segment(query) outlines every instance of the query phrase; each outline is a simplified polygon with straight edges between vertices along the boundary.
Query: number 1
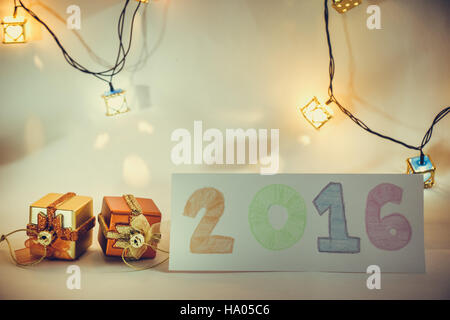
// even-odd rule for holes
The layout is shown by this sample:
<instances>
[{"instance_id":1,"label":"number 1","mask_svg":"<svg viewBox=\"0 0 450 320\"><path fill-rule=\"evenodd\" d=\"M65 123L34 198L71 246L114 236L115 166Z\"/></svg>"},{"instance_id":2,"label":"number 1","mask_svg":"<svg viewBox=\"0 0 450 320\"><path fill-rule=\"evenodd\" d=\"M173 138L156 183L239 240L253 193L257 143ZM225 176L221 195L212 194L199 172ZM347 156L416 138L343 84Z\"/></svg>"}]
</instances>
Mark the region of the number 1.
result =
<instances>
[{"instance_id":1,"label":"number 1","mask_svg":"<svg viewBox=\"0 0 450 320\"><path fill-rule=\"evenodd\" d=\"M330 182L319 194L312 202L320 215L329 210L329 237L318 237L318 248L319 252L346 253L360 253L360 237L349 237L348 235L343 196L342 184L338 183Z\"/></svg>"}]
</instances>

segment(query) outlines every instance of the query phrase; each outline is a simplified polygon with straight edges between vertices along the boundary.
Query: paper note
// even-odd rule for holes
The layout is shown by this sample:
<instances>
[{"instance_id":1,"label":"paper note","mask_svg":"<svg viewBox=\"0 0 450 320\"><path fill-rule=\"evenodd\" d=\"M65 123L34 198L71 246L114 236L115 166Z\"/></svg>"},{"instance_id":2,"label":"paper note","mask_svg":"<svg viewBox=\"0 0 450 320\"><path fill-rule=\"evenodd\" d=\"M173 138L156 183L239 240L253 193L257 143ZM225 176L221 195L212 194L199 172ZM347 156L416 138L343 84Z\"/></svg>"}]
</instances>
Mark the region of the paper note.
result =
<instances>
[{"instance_id":1,"label":"paper note","mask_svg":"<svg viewBox=\"0 0 450 320\"><path fill-rule=\"evenodd\" d=\"M425 272L423 218L423 178L419 175L388 174L281 174L268 176L255 174L172 174L172 198L170 250L169 270L186 271L310 271L365 272L369 265L378 265L382 272Z\"/></svg>"}]
</instances>

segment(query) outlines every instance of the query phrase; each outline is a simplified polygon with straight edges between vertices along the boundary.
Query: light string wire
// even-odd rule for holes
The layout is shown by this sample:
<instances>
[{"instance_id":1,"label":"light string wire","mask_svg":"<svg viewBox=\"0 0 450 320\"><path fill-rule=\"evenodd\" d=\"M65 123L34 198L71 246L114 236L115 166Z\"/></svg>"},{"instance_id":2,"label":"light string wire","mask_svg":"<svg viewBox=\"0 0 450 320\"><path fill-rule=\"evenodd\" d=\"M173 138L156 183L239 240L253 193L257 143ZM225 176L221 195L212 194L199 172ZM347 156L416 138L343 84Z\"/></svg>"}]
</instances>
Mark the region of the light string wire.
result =
<instances>
[{"instance_id":1,"label":"light string wire","mask_svg":"<svg viewBox=\"0 0 450 320\"><path fill-rule=\"evenodd\" d=\"M424 156L423 149L431 139L434 126L450 112L450 107L446 107L439 112L435 117L431 125L424 136L420 145L418 146L414 146L371 129L361 120L355 116L338 101L334 94L333 87L333 83L335 72L335 61L334 59L329 28L329 19L328 0L324 0L324 15L326 34L329 53L329 77L330 81L328 90L329 100L327 103L334 102L344 114L360 127L366 131L379 137L401 145L412 150L416 150L420 152L420 164L424 165Z\"/></svg>"},{"instance_id":2,"label":"light string wire","mask_svg":"<svg viewBox=\"0 0 450 320\"><path fill-rule=\"evenodd\" d=\"M130 51L132 41L135 18L138 11L141 5L139 1L133 14L131 23L128 46L126 50L123 43L123 34L126 11L129 4L130 0L126 0L123 8L119 16L118 27L119 47L115 65L107 70L95 72L88 69L75 60L67 51L61 43L59 39L50 27L31 10L23 4L22 0L18 0L19 4L14 0L15 9L14 10L14 14L16 14L17 8L21 7L32 17L42 25L43 25L53 38L60 49L67 63L74 68L84 73L92 75L101 80L108 83L111 91L115 91L112 84L113 77L122 71L125 65L126 59Z\"/></svg>"},{"instance_id":3,"label":"light string wire","mask_svg":"<svg viewBox=\"0 0 450 320\"><path fill-rule=\"evenodd\" d=\"M17 9L19 6L17 4L17 0L14 0L14 8L13 17L16 18L17 13Z\"/></svg>"}]
</instances>

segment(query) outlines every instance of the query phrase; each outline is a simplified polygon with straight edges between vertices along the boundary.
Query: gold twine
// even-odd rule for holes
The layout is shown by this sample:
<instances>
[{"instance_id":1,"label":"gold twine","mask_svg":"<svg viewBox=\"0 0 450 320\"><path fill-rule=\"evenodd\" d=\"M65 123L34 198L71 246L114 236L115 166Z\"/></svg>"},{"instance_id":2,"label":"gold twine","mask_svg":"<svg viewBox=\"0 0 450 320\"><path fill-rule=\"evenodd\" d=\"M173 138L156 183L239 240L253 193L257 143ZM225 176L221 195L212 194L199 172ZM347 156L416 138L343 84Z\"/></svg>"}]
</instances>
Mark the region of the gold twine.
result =
<instances>
[{"instance_id":1,"label":"gold twine","mask_svg":"<svg viewBox=\"0 0 450 320\"><path fill-rule=\"evenodd\" d=\"M0 239L0 243L5 240L9 248L10 255L15 264L19 266L31 266L35 265L39 263L46 257L47 253L47 247L48 246L44 245L44 252L43 256L36 260L29 263L20 263L17 259L13 251L12 246L9 240L8 239L9 236L15 233L23 231L27 232L27 229L18 229L16 230L11 232L5 235L1 235ZM37 232L30 230L28 230L36 234L37 236Z\"/></svg>"},{"instance_id":2,"label":"gold twine","mask_svg":"<svg viewBox=\"0 0 450 320\"><path fill-rule=\"evenodd\" d=\"M130 246L128 246L122 250L122 259L125 264L129 267L137 271L145 270L157 267L165 262L170 258L168 257L167 257L161 261L152 265L143 267L139 267L131 264L125 259L126 252ZM143 244L152 248L152 249L156 251L156 250L159 251L169 254L169 251L167 251L146 243Z\"/></svg>"}]
</instances>

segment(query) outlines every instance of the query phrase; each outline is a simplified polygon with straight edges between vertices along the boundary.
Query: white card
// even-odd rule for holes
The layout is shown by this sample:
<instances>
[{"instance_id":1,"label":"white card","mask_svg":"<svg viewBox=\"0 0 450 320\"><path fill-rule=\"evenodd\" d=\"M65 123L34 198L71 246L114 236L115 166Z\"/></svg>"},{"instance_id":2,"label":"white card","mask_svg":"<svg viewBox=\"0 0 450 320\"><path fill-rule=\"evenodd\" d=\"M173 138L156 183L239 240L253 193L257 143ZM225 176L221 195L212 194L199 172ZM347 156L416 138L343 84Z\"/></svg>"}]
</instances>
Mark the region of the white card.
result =
<instances>
[{"instance_id":1,"label":"white card","mask_svg":"<svg viewBox=\"0 0 450 320\"><path fill-rule=\"evenodd\" d=\"M422 175L388 174L281 174L268 176L255 174L172 174L171 228L169 269L180 271L304 271L365 272L369 265L378 265L382 272L425 272L424 248L423 179Z\"/></svg>"}]
</instances>

